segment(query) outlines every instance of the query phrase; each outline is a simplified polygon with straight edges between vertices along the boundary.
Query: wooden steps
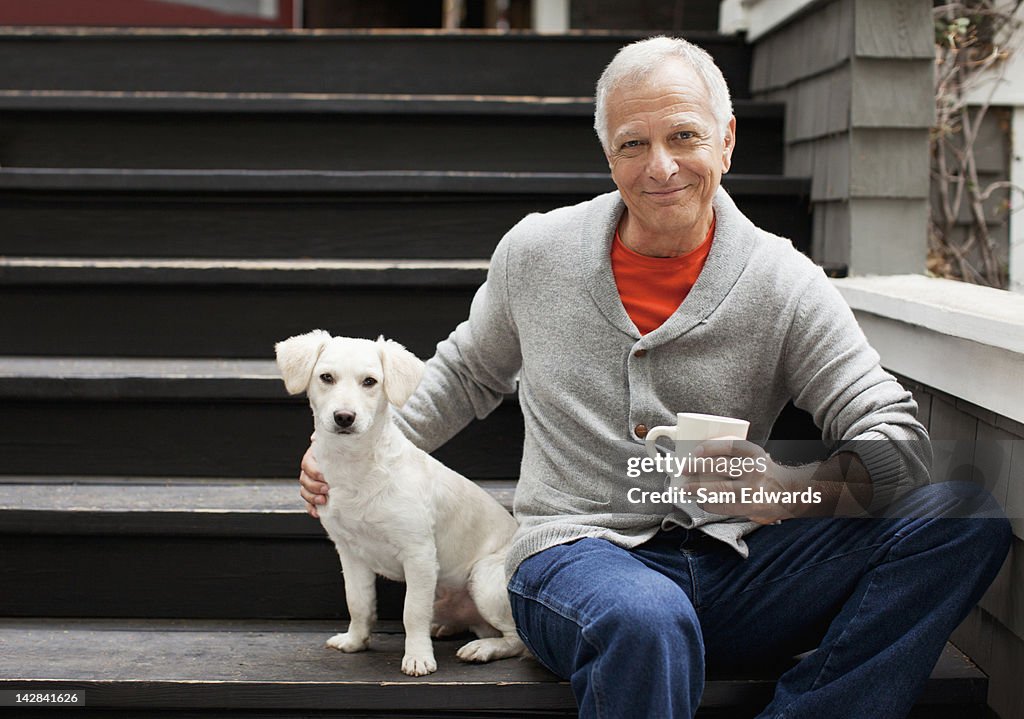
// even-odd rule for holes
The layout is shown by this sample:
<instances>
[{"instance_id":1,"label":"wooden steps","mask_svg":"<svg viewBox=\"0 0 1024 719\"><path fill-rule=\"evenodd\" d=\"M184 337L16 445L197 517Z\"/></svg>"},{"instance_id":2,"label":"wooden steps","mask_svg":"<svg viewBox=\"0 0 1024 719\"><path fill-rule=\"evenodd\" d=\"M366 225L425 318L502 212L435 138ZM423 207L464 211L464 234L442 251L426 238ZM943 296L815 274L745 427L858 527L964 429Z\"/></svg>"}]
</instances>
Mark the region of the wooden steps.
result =
<instances>
[{"instance_id":1,"label":"wooden steps","mask_svg":"<svg viewBox=\"0 0 1024 719\"><path fill-rule=\"evenodd\" d=\"M293 477L312 430L308 404L303 397L288 397L272 360L28 357L0 357L0 448L4 475L100 476L263 478ZM458 471L477 479L500 479L518 476L523 432L521 414L516 397L509 396L485 419L472 422L434 455ZM807 414L790 406L784 409L773 429L772 438L785 444L769 447L774 456L797 458L820 451L816 430Z\"/></svg>"},{"instance_id":2,"label":"wooden steps","mask_svg":"<svg viewBox=\"0 0 1024 719\"><path fill-rule=\"evenodd\" d=\"M523 172L607 172L607 163L593 130L593 101L588 97L344 94L308 93L207 93L47 91L0 91L0 163L3 167L219 169L392 170ZM734 110L749 142L736 157L733 172L740 174L780 174L784 106L738 99Z\"/></svg>"},{"instance_id":3,"label":"wooden steps","mask_svg":"<svg viewBox=\"0 0 1024 719\"><path fill-rule=\"evenodd\" d=\"M317 522L304 514L294 478L311 429L306 400L287 396L272 361L273 342L316 327L368 337L387 333L425 358L465 315L497 240L524 215L582 201L613 187L590 125L594 82L617 48L645 33L580 34L311 31L200 31L0 28L0 252L0 559L0 689L83 688L89 702L75 716L160 717L547 717L575 715L569 687L532 662L512 660L481 667L455 664L456 641L438 643L441 672L416 680L401 675L399 625L384 623L374 652L348 656L322 648L325 637L343 628L344 594L336 553ZM740 38L691 33L724 68L740 120L740 149L725 185L751 220L810 251L809 181L782 176L783 108L749 101L750 50ZM486 420L473 422L436 455L509 505L520 460L523 421L515 398L507 398ZM982 717L986 679L960 655L948 647L913 717ZM711 675L700 714L701 719L750 717L769 699L778 667L754 676ZM806 415L787 409L775 427L777 439L813 436ZM380 581L380 614L389 621L400 617L403 587ZM61 710L33 709L33 717L61 716Z\"/></svg>"},{"instance_id":4,"label":"wooden steps","mask_svg":"<svg viewBox=\"0 0 1024 719\"><path fill-rule=\"evenodd\" d=\"M416 266L392 269L359 264L303 270L285 262L253 266L225 263L216 268L176 263L96 264L88 260L79 262L16 264L8 262L0 272L5 281L0 291L0 333L6 337L5 350L9 354L161 357L272 358L274 342L321 326L336 335L374 337L380 334L397 339L424 358L466 317L473 296L487 270L473 265Z\"/></svg>"},{"instance_id":5,"label":"wooden steps","mask_svg":"<svg viewBox=\"0 0 1024 719\"><path fill-rule=\"evenodd\" d=\"M0 690L52 691L59 688L84 691L89 709L201 710L278 712L281 717L331 709L331 716L422 716L509 717L575 715L571 689L532 660L510 659L483 665L463 665L453 657L464 638L434 642L440 670L426 677L412 678L399 673L403 642L395 624L381 626L369 651L349 656L324 647L325 639L341 629L338 623L295 621L213 621L0 619L0 639L8 650L0 657ZM918 704L918 717L980 717L985 695L984 674L948 644ZM735 676L723 671L710 673L699 717L751 716L770 699L778 667L758 676Z\"/></svg>"},{"instance_id":6,"label":"wooden steps","mask_svg":"<svg viewBox=\"0 0 1024 719\"><path fill-rule=\"evenodd\" d=\"M3 532L95 535L171 532L187 536L233 536L326 538L320 524L305 513L291 478L255 480L131 477L21 477L0 475L0 508L4 513ZM510 512L515 485L514 478L476 481Z\"/></svg>"},{"instance_id":7,"label":"wooden steps","mask_svg":"<svg viewBox=\"0 0 1024 719\"><path fill-rule=\"evenodd\" d=\"M295 31L98 29L5 29L0 30L0 67L7 68L3 89L36 91L59 90L134 92L292 93L407 94L590 96L602 70L621 45L650 35L642 32L603 32L554 35L528 32L300 30ZM707 49L721 66L736 97L749 97L750 49L741 38L695 31L685 36Z\"/></svg>"},{"instance_id":8,"label":"wooden steps","mask_svg":"<svg viewBox=\"0 0 1024 719\"><path fill-rule=\"evenodd\" d=\"M306 515L293 477L267 480L199 479L192 477L62 477L0 476L0 576L5 577L5 589L0 595L0 616L179 618L339 618L347 616L340 566L336 552L318 521ZM379 616L384 619L401 619L404 586L381 579L379 583ZM514 479L477 481L510 510Z\"/></svg>"},{"instance_id":9,"label":"wooden steps","mask_svg":"<svg viewBox=\"0 0 1024 719\"><path fill-rule=\"evenodd\" d=\"M415 680L398 672L402 651L400 617L403 586L381 580L378 587L382 622L370 652L347 656L322 647L325 638L344 628L344 592L334 552L318 524L296 507L293 484L271 481L188 480L160 481L120 478L51 478L40 484L32 478L7 477L0 485L0 574L8 578L0 602L0 690L32 691L77 690L86 692L89 712L118 711L117 716L199 716L324 716L383 716L575 716L570 688L533 661L507 660L484 666L460 664L453 655L463 638L436 642L439 673ZM987 686L984 674L948 644L911 716L918 719L983 719ZM710 668L700 719L751 717L770 699L775 678L786 667L764 667L758 674L732 674L721 668ZM481 484L506 506L511 499L512 482L494 481Z\"/></svg>"},{"instance_id":10,"label":"wooden steps","mask_svg":"<svg viewBox=\"0 0 1024 719\"><path fill-rule=\"evenodd\" d=\"M488 258L502 235L525 215L577 203L614 188L606 173L526 173L298 171L187 171L86 168L0 168L0 221L6 230L0 238L0 255L65 257L322 258L435 259ZM729 174L724 183L752 220L807 250L810 236L809 183L804 179Z\"/></svg>"},{"instance_id":11,"label":"wooden steps","mask_svg":"<svg viewBox=\"0 0 1024 719\"><path fill-rule=\"evenodd\" d=\"M121 358L0 358L0 456L4 456L3 474L13 475L271 478L297 476L298 462L307 446L312 427L308 403L303 397L288 397L272 360L185 360ZM522 440L522 418L516 401L510 397L484 420L473 422L435 455L465 475L480 479L518 477ZM54 418L59 417L62 430L54 427Z\"/></svg>"}]
</instances>

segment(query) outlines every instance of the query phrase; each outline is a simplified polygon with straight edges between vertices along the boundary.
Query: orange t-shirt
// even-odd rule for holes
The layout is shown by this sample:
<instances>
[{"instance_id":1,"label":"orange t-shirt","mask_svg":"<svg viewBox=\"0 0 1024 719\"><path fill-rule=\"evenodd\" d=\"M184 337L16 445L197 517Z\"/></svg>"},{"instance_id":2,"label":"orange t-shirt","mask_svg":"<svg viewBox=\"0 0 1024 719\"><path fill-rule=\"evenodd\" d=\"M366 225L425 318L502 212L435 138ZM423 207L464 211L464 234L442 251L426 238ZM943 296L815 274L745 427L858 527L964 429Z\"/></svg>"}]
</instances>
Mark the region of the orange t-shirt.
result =
<instances>
[{"instance_id":1,"label":"orange t-shirt","mask_svg":"<svg viewBox=\"0 0 1024 719\"><path fill-rule=\"evenodd\" d=\"M685 255L665 258L642 255L626 247L622 242L617 230L611 253L612 270L622 303L628 315L642 335L649 333L665 322L681 304L698 278L710 251L715 225L714 219L704 242L698 247Z\"/></svg>"}]
</instances>

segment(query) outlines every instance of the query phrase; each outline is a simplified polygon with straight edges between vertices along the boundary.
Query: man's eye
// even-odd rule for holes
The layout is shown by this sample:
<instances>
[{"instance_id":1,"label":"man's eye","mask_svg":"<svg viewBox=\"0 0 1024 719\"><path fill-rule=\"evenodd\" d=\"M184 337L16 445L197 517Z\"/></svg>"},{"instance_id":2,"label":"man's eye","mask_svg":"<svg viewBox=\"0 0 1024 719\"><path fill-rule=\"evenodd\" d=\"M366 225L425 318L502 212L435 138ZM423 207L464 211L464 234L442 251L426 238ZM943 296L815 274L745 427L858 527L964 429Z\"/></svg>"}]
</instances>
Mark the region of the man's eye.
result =
<instances>
[{"instance_id":1,"label":"man's eye","mask_svg":"<svg viewBox=\"0 0 1024 719\"><path fill-rule=\"evenodd\" d=\"M319 376L319 378L322 382L326 384L333 384L335 381L333 375L328 373L324 373Z\"/></svg>"},{"instance_id":2,"label":"man's eye","mask_svg":"<svg viewBox=\"0 0 1024 719\"><path fill-rule=\"evenodd\" d=\"M378 380L372 377L366 377L362 382L362 386L367 387L372 387L378 383Z\"/></svg>"},{"instance_id":3,"label":"man's eye","mask_svg":"<svg viewBox=\"0 0 1024 719\"><path fill-rule=\"evenodd\" d=\"M690 139L694 137L694 133L691 131L681 131L675 134L678 139L686 140Z\"/></svg>"},{"instance_id":4,"label":"man's eye","mask_svg":"<svg viewBox=\"0 0 1024 719\"><path fill-rule=\"evenodd\" d=\"M624 142L620 148L625 150L638 148L641 144L641 141L637 140L632 140Z\"/></svg>"}]
</instances>

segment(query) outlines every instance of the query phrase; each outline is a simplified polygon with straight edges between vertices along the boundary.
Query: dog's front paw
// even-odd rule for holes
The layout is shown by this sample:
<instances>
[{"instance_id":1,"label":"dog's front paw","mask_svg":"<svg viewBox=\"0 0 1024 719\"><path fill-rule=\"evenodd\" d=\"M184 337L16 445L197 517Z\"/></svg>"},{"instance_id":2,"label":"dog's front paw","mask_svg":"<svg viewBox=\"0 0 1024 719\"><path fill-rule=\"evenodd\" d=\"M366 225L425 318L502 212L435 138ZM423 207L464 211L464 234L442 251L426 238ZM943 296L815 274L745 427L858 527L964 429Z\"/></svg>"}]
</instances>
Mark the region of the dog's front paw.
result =
<instances>
[{"instance_id":1,"label":"dog's front paw","mask_svg":"<svg viewBox=\"0 0 1024 719\"><path fill-rule=\"evenodd\" d=\"M407 653L403 658L401 669L403 673L412 676L421 676L435 672L437 668L436 662L432 653L418 654Z\"/></svg>"},{"instance_id":2,"label":"dog's front paw","mask_svg":"<svg viewBox=\"0 0 1024 719\"><path fill-rule=\"evenodd\" d=\"M326 646L348 653L358 652L367 649L369 644L369 637L361 637L355 636L349 632L337 634L327 640Z\"/></svg>"}]
</instances>

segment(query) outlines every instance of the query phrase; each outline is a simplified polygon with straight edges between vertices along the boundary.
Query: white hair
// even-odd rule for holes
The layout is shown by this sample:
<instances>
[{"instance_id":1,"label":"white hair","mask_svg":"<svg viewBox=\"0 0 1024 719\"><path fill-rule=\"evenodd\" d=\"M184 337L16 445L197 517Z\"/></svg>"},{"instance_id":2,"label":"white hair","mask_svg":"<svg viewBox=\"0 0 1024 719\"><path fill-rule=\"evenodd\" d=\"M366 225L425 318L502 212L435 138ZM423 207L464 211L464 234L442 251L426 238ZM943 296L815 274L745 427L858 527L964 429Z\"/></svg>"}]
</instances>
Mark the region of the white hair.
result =
<instances>
[{"instance_id":1,"label":"white hair","mask_svg":"<svg viewBox=\"0 0 1024 719\"><path fill-rule=\"evenodd\" d=\"M708 92L711 110L724 139L733 113L728 86L721 71L712 58L705 50L683 39L659 36L632 43L621 48L605 69L597 83L595 101L594 128L605 151L609 150L607 97L624 82L641 82L663 62L672 58L682 59L693 69L703 82Z\"/></svg>"}]
</instances>

